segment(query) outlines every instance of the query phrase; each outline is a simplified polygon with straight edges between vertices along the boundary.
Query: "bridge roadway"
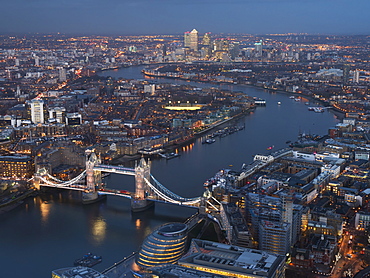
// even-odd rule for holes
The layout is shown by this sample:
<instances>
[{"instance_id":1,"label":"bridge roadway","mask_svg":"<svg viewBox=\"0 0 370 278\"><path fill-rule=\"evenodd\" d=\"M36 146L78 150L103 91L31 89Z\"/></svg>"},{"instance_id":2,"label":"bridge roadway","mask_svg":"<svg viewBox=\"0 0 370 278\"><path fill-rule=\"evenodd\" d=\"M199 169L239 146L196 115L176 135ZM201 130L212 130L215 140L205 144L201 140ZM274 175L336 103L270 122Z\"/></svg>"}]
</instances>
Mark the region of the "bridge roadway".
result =
<instances>
[{"instance_id":1,"label":"bridge roadway","mask_svg":"<svg viewBox=\"0 0 370 278\"><path fill-rule=\"evenodd\" d=\"M101 165L95 165L93 169L96 171L106 172L110 173L114 173L126 175L135 175L135 169L131 168L127 168L119 166L105 165L99 164Z\"/></svg>"},{"instance_id":2,"label":"bridge roadway","mask_svg":"<svg viewBox=\"0 0 370 278\"><path fill-rule=\"evenodd\" d=\"M44 183L40 183L40 186L47 187L57 188L64 189L73 190L82 191L86 191L86 186L82 185L76 185L70 186L72 185L67 186L59 185L58 186L50 184Z\"/></svg>"}]
</instances>

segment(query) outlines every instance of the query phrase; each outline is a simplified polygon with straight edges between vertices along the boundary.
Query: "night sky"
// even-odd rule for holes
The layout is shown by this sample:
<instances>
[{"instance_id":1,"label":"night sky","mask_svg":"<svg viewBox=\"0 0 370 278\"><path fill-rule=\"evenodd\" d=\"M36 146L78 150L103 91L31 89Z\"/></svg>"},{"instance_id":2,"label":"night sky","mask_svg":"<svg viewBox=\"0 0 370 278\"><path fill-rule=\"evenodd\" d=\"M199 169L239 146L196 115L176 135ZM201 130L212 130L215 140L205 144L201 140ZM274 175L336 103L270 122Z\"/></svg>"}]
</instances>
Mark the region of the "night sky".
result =
<instances>
[{"instance_id":1,"label":"night sky","mask_svg":"<svg viewBox=\"0 0 370 278\"><path fill-rule=\"evenodd\" d=\"M195 28L200 32L265 34L272 33L349 34L370 34L370 0L212 0L67 0L0 0L1 13L0 18L0 33L54 33L116 35L141 34L179 34Z\"/></svg>"}]
</instances>

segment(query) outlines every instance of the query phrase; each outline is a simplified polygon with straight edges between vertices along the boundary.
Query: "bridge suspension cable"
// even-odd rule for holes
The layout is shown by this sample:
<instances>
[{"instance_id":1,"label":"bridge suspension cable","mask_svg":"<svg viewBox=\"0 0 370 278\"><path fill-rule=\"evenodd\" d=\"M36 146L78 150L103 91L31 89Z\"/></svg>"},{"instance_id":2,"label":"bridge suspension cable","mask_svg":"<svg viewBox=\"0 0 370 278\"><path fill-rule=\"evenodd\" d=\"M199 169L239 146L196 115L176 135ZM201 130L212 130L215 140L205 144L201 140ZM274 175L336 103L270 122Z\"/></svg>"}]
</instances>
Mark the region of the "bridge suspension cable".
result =
<instances>
[{"instance_id":1,"label":"bridge suspension cable","mask_svg":"<svg viewBox=\"0 0 370 278\"><path fill-rule=\"evenodd\" d=\"M190 202L195 200L199 201L200 199L200 197L192 198L185 198L178 195L174 193L161 184L159 181L154 178L155 177L151 175L151 177L155 184L161 192L165 193L168 196L174 199L174 200L178 200L182 202L186 202L190 201Z\"/></svg>"},{"instance_id":2,"label":"bridge suspension cable","mask_svg":"<svg viewBox=\"0 0 370 278\"><path fill-rule=\"evenodd\" d=\"M83 179L86 175L86 171L83 171L81 174L72 179L67 181L63 181L58 179L54 177L49 174L46 175L46 177L50 178L55 181L57 181L57 183L51 181L42 176L39 176L40 179L48 185L50 186L57 187L71 187Z\"/></svg>"},{"instance_id":3,"label":"bridge suspension cable","mask_svg":"<svg viewBox=\"0 0 370 278\"><path fill-rule=\"evenodd\" d=\"M84 170L81 174L72 179L68 181L64 181L56 178L56 177L53 176L48 173L47 174L48 177L55 181L60 182L58 183L63 183L72 182L72 183L85 177L86 175L86 170Z\"/></svg>"},{"instance_id":4,"label":"bridge suspension cable","mask_svg":"<svg viewBox=\"0 0 370 278\"><path fill-rule=\"evenodd\" d=\"M186 198L188 199L179 196L179 197L183 200L178 200L174 199L167 195L165 194L168 192L172 193L174 196L178 196L170 191L166 188L166 192L163 192L158 188L152 184L145 178L144 179L145 181L148 186L153 190L155 194L164 200L168 202L176 204L189 205L193 205L198 203L202 200L201 199L200 197L194 198Z\"/></svg>"}]
</instances>

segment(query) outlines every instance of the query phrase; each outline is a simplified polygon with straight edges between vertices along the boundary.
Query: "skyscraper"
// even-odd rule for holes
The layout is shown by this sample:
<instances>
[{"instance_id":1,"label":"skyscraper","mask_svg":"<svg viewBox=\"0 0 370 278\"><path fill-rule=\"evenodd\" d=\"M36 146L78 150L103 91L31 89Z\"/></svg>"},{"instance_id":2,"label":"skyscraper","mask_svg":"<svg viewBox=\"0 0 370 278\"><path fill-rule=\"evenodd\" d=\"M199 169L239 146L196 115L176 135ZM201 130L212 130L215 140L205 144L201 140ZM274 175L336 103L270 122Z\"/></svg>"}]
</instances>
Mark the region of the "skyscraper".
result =
<instances>
[{"instance_id":1,"label":"skyscraper","mask_svg":"<svg viewBox=\"0 0 370 278\"><path fill-rule=\"evenodd\" d=\"M211 33L207 32L209 33L205 33L203 37L202 42L203 46L210 46L211 44Z\"/></svg>"},{"instance_id":2,"label":"skyscraper","mask_svg":"<svg viewBox=\"0 0 370 278\"><path fill-rule=\"evenodd\" d=\"M184 35L184 47L189 48L194 51L198 51L198 31L195 29L194 29L190 32L185 32Z\"/></svg>"},{"instance_id":3,"label":"skyscraper","mask_svg":"<svg viewBox=\"0 0 370 278\"><path fill-rule=\"evenodd\" d=\"M31 119L32 123L36 124L40 123L44 123L44 101L41 99L34 99L32 100L31 101Z\"/></svg>"},{"instance_id":4,"label":"skyscraper","mask_svg":"<svg viewBox=\"0 0 370 278\"><path fill-rule=\"evenodd\" d=\"M256 56L258 57L262 57L263 42L261 39L260 42L256 43L255 42L255 46Z\"/></svg>"},{"instance_id":5,"label":"skyscraper","mask_svg":"<svg viewBox=\"0 0 370 278\"><path fill-rule=\"evenodd\" d=\"M184 33L184 47L186 48L190 48L190 32L188 31Z\"/></svg>"},{"instance_id":6,"label":"skyscraper","mask_svg":"<svg viewBox=\"0 0 370 278\"><path fill-rule=\"evenodd\" d=\"M348 64L344 64L343 67L343 83L344 85L348 84L349 80L350 69L350 65Z\"/></svg>"}]
</instances>

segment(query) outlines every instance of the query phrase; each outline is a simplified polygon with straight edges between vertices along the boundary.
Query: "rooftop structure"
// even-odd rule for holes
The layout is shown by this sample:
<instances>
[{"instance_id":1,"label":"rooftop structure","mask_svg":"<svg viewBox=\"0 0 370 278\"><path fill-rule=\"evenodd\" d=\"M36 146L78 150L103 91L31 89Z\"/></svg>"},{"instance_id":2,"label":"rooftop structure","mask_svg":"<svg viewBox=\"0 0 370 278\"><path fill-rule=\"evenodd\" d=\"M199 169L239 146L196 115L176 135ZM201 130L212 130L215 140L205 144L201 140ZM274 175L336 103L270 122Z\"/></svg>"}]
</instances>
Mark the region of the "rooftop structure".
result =
<instances>
[{"instance_id":1,"label":"rooftop structure","mask_svg":"<svg viewBox=\"0 0 370 278\"><path fill-rule=\"evenodd\" d=\"M179 260L178 264L182 266L229 277L272 277L276 278L280 277L284 277L285 256L276 255L262 251L253 249L249 249L203 240L193 239L189 251L184 257Z\"/></svg>"},{"instance_id":2,"label":"rooftop structure","mask_svg":"<svg viewBox=\"0 0 370 278\"><path fill-rule=\"evenodd\" d=\"M63 268L52 271L52 278L107 278L107 276L102 274L99 272L93 269L85 267L79 267L73 267Z\"/></svg>"}]
</instances>

